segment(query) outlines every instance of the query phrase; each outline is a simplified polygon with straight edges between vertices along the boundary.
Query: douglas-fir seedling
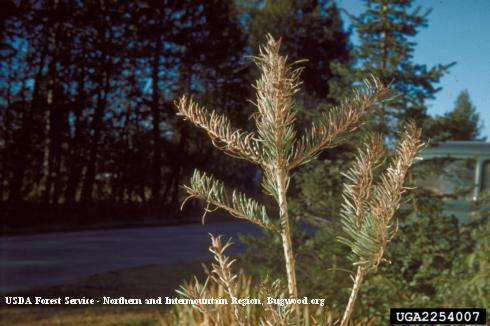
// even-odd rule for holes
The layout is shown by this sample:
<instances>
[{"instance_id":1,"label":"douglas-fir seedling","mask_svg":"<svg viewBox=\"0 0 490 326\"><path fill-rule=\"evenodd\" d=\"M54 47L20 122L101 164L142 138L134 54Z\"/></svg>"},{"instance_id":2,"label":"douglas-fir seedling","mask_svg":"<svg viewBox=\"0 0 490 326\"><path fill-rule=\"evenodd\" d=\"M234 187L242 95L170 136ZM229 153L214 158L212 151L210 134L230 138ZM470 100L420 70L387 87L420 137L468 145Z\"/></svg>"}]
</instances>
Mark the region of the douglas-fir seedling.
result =
<instances>
[{"instance_id":1,"label":"douglas-fir seedling","mask_svg":"<svg viewBox=\"0 0 490 326\"><path fill-rule=\"evenodd\" d=\"M301 134L294 127L295 115L293 96L299 91L301 83L299 77L301 70L287 63L287 58L279 54L280 42L268 35L268 42L255 60L262 74L255 85L257 92L255 104L258 111L253 116L257 130L253 132L236 129L227 117L214 111L210 111L184 96L176 102L177 114L195 125L205 130L216 147L231 156L247 160L255 164L263 170L262 190L273 197L278 206L279 216L271 216L264 205L240 192L226 190L223 182L204 172L196 170L185 188L190 197L200 198L208 203L205 213L212 208L221 208L238 218L247 220L275 233L281 238L286 268L289 298L298 298L294 257L288 209L287 193L292 170L316 158L322 150L335 147L360 125L364 116L388 97L390 90L375 77L365 80L364 87L355 90L351 96L323 115ZM345 187L342 221L347 236L340 240L351 247L358 267L356 281L341 325L347 325L362 279L367 272L373 270L382 259L385 246L394 235L392 217L399 204L406 172L412 163L420 146L420 131L411 123L403 135L394 160L377 185L372 186L372 172L383 152L382 138L373 135L368 141L366 148L362 149L356 161L347 176L350 183ZM222 246L220 238L211 237L213 244L211 248L217 262L210 274L215 282L221 286L229 297L236 297L237 281L230 268L233 263L223 253L229 242ZM234 305L234 324L246 325L250 322L239 305ZM294 313L279 313L277 318L293 318L297 326L301 321L299 305L294 305ZM196 285L180 292L188 297L202 295L204 288ZM219 316L213 316L206 306L194 307L206 316L206 320L222 321Z\"/></svg>"}]
</instances>

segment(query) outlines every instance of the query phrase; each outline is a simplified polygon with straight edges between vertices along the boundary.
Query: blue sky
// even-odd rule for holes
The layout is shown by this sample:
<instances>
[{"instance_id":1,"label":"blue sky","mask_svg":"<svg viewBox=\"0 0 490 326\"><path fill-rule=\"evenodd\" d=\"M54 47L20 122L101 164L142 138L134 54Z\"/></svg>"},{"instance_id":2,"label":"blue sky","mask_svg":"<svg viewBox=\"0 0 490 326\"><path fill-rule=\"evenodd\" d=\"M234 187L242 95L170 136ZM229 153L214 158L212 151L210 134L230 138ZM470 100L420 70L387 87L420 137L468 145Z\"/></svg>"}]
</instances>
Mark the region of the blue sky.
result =
<instances>
[{"instance_id":1,"label":"blue sky","mask_svg":"<svg viewBox=\"0 0 490 326\"><path fill-rule=\"evenodd\" d=\"M418 43L414 55L414 62L430 66L449 63L456 61L456 65L451 68L449 73L441 79L442 90L436 94L435 100L429 102L429 114L434 115L440 115L452 109L457 96L462 90L467 89L473 104L476 108L485 125L481 136L486 136L490 142L490 0L415 0L414 7L419 5L424 9L433 9L428 18L428 27L420 30L418 35L413 39ZM362 0L338 0L338 6L352 14L357 15L365 10ZM356 45L357 39L354 35L352 40Z\"/></svg>"}]
</instances>

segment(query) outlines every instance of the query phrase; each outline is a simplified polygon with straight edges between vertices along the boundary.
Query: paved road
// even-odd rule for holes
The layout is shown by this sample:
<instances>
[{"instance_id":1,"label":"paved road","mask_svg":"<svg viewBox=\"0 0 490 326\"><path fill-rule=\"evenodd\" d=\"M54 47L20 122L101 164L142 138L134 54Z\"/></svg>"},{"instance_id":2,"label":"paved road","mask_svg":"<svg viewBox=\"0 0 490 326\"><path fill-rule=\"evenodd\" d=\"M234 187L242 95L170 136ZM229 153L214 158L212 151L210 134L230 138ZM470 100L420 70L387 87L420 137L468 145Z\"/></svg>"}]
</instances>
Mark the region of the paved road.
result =
<instances>
[{"instance_id":1,"label":"paved road","mask_svg":"<svg viewBox=\"0 0 490 326\"><path fill-rule=\"evenodd\" d=\"M192 225L128 229L90 231L21 236L0 237L0 293L4 293L21 290L26 290L40 286L61 284L74 281L93 274L131 267L152 264L166 265L179 261L190 261L210 258L209 247L209 232L215 235L222 234L233 237L238 243L237 234L260 234L259 228L247 222L232 222L228 223L216 223L204 225ZM229 252L237 252L243 250L243 246L237 243Z\"/></svg>"}]
</instances>

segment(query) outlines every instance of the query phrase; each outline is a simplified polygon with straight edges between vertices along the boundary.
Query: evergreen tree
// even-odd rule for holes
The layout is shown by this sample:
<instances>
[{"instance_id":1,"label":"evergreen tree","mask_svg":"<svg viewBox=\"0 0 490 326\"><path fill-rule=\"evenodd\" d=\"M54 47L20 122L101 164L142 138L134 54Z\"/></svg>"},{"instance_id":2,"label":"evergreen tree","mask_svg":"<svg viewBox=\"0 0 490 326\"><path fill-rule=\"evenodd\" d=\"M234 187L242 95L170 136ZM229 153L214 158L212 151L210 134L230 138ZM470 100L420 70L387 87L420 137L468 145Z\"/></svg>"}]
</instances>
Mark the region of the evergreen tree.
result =
<instances>
[{"instance_id":1,"label":"evergreen tree","mask_svg":"<svg viewBox=\"0 0 490 326\"><path fill-rule=\"evenodd\" d=\"M436 118L434 132L435 133L434 138L440 140L477 140L480 136L482 126L479 115L471 101L468 91L464 90L457 97L453 110L446 113L442 116Z\"/></svg>"},{"instance_id":2,"label":"evergreen tree","mask_svg":"<svg viewBox=\"0 0 490 326\"><path fill-rule=\"evenodd\" d=\"M373 127L387 135L392 135L398 124L410 118L419 121L420 125L426 127L429 120L426 110L426 100L432 99L439 88L435 86L453 64L439 65L429 68L425 65L413 62L413 54L416 43L413 39L421 28L427 26L427 18L430 10L423 12L420 7L412 9L413 0L399 0L395 1L383 0L365 0L366 11L357 17L353 17L354 24L360 39L360 46L354 51L354 55L358 62L351 78L356 82L368 74L372 74L378 77L385 83L391 83L393 88L397 90L400 95L383 108L373 120Z\"/></svg>"},{"instance_id":3,"label":"evergreen tree","mask_svg":"<svg viewBox=\"0 0 490 326\"><path fill-rule=\"evenodd\" d=\"M427 17L430 11L422 12L420 8L411 9L413 0L392 1L384 0L365 0L366 11L357 17L352 17L361 44L352 51L354 66L334 62L331 68L334 74L339 74L342 78L333 77L330 81L330 97L341 98L345 95L345 89L349 89L351 84L356 84L370 74L380 78L384 83L391 84L397 92L397 96L372 115L366 129L373 129L391 138L395 137L398 124L410 119L415 119L424 130L424 134L428 135L432 122L426 111L426 101L432 98L439 89L435 86L451 65L438 65L429 69L426 65L414 63L412 59L416 43L412 40L421 28L427 26ZM296 184L300 199L293 208L303 216L316 217L336 216L339 208L338 202L331 200L338 191L341 179L336 172L343 169L344 162L349 160L349 145L328 157L322 157L322 161L316 162L298 175Z\"/></svg>"}]
</instances>

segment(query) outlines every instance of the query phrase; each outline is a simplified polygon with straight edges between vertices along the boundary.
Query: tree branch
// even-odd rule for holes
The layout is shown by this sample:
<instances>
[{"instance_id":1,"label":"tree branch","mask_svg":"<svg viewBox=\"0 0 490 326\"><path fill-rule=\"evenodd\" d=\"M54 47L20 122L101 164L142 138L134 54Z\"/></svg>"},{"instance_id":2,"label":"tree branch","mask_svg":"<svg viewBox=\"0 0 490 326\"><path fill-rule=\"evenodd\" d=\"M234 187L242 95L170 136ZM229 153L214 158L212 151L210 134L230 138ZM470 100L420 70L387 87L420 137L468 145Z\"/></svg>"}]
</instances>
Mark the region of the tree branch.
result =
<instances>
[{"instance_id":1,"label":"tree branch","mask_svg":"<svg viewBox=\"0 0 490 326\"><path fill-rule=\"evenodd\" d=\"M277 233L280 232L278 228L270 219L267 213L265 206L252 199L240 192L233 190L231 200L225 190L223 182L197 170L195 170L191 180L190 186L184 186L190 197L194 197L202 199L214 206L225 210L235 217L240 219L244 219ZM206 213L210 210L207 208L202 218L204 219Z\"/></svg>"},{"instance_id":2,"label":"tree branch","mask_svg":"<svg viewBox=\"0 0 490 326\"><path fill-rule=\"evenodd\" d=\"M299 140L295 142L288 168L291 169L306 163L313 159L324 149L335 147L341 142L344 135L353 131L359 127L361 119L370 107L374 105L378 102L384 100L389 92L389 88L385 86L376 78L372 76L371 80L364 80L364 87L360 90L355 91L352 97L343 101L339 106L334 108L317 121L313 123L311 127Z\"/></svg>"},{"instance_id":3,"label":"tree branch","mask_svg":"<svg viewBox=\"0 0 490 326\"><path fill-rule=\"evenodd\" d=\"M394 158L375 186L373 191L370 191L372 180L373 171L376 165L383 155L381 138L371 144L367 143L365 150L360 150L355 162L346 175L350 183L345 186L343 195L344 201L342 208L341 218L342 228L347 237L339 237L339 241L349 246L352 252L350 257L357 269L357 273L351 295L340 326L347 326L364 276L371 271L375 270L383 258L386 247L396 234L397 228L391 221L400 204L401 196L405 190L404 183L407 171L416 159L416 155L423 145L421 141L421 130L416 128L415 123L409 123L401 136L401 140L397 146Z\"/></svg>"},{"instance_id":4,"label":"tree branch","mask_svg":"<svg viewBox=\"0 0 490 326\"><path fill-rule=\"evenodd\" d=\"M193 100L184 96L174 103L178 111L177 115L182 116L198 127L204 129L208 134L211 139L214 146L232 156L242 158L262 166L266 165L262 158L262 145L255 139L257 138L253 132L247 132L237 129L232 128L230 120L225 116L213 111L210 112L193 101Z\"/></svg>"}]
</instances>

